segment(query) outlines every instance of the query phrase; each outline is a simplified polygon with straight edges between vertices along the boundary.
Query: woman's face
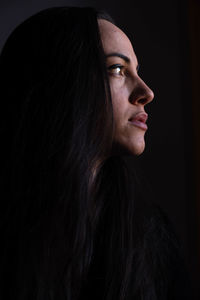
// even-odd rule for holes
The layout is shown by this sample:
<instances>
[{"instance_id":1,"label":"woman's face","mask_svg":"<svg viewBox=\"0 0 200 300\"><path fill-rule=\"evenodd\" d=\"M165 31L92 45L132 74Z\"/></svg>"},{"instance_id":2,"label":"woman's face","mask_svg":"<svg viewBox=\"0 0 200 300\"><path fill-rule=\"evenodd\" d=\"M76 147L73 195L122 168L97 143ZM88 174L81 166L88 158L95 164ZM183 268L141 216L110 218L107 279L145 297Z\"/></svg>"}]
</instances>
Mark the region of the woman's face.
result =
<instances>
[{"instance_id":1,"label":"woman's face","mask_svg":"<svg viewBox=\"0 0 200 300\"><path fill-rule=\"evenodd\" d=\"M127 36L116 26L106 20L100 19L98 22L104 50L105 53L111 91L115 126L114 142L120 149L125 151L134 155L139 155L144 151L145 145L144 136L147 129L146 120L148 119L144 109L146 104L152 101L154 97L153 91L147 86L137 73L138 67L138 62L131 43Z\"/></svg>"}]
</instances>

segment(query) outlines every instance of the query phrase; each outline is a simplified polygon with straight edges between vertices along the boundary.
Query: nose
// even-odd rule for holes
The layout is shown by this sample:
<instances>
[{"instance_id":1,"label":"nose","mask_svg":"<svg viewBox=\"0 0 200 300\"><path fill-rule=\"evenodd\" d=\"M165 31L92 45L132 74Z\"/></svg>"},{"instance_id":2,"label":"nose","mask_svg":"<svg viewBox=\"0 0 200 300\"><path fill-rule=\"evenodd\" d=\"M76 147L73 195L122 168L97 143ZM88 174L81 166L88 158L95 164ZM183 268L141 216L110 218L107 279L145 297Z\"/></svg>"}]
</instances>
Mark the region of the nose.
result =
<instances>
[{"instance_id":1,"label":"nose","mask_svg":"<svg viewBox=\"0 0 200 300\"><path fill-rule=\"evenodd\" d=\"M139 104L145 105L149 103L153 100L154 96L154 93L146 84L140 77L139 80L136 85L135 84L131 94L129 98L129 100L131 103L136 105Z\"/></svg>"}]
</instances>

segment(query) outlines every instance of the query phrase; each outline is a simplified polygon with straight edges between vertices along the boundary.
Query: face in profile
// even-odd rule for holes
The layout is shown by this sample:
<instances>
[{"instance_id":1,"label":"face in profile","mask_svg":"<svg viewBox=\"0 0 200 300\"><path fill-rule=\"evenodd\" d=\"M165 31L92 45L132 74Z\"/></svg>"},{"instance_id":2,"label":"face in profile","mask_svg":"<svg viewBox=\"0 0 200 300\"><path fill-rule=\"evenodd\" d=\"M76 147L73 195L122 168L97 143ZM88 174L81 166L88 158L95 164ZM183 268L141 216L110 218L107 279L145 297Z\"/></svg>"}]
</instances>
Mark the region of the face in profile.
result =
<instances>
[{"instance_id":1,"label":"face in profile","mask_svg":"<svg viewBox=\"0 0 200 300\"><path fill-rule=\"evenodd\" d=\"M131 43L127 36L119 28L108 21L101 19L98 22L102 41L105 54L109 78L112 100L115 126L114 139L115 144L129 153L135 155L139 155L144 151L145 145L144 135L147 130L146 120L148 116L145 111L145 105L152 101L154 97L153 91L148 87L138 74L138 62Z\"/></svg>"}]
</instances>

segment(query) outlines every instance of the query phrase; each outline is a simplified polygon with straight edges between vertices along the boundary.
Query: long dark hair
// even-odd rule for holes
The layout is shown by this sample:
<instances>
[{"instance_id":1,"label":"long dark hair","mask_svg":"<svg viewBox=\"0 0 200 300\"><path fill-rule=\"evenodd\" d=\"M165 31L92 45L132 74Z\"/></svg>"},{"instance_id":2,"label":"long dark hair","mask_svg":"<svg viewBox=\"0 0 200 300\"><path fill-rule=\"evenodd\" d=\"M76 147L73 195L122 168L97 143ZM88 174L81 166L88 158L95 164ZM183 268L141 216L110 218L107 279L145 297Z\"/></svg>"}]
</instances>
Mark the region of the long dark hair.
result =
<instances>
[{"instance_id":1,"label":"long dark hair","mask_svg":"<svg viewBox=\"0 0 200 300\"><path fill-rule=\"evenodd\" d=\"M58 7L44 10L31 17L16 28L7 40L0 57L1 129L1 214L0 229L2 244L0 256L0 299L35 299L40 300L53 299L121 299L165 299L166 292L164 284L167 280L167 273L157 273L165 268L169 248L163 248L162 254L153 252L157 250L157 240L147 241L152 232L157 231L156 222L149 216L139 218L139 211L150 211L142 201L136 203L135 199L141 199L136 187L137 177L129 170L125 157L112 154L114 124L111 97L104 55L97 21L98 17L113 21L109 16L92 8ZM159 230L162 242L170 239L162 225ZM159 285L154 279L159 275Z\"/></svg>"}]
</instances>

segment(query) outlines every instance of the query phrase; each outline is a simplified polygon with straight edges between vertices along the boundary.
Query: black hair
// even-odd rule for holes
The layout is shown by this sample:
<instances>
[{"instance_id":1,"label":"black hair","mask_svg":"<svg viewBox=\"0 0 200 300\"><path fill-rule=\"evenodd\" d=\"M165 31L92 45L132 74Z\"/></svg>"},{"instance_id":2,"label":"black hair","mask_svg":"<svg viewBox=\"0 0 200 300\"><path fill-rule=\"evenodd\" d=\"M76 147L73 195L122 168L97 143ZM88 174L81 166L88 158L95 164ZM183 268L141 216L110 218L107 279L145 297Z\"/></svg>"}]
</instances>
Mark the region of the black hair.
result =
<instances>
[{"instance_id":1,"label":"black hair","mask_svg":"<svg viewBox=\"0 0 200 300\"><path fill-rule=\"evenodd\" d=\"M31 17L18 26L9 37L0 55L0 77L1 109L0 128L2 149L0 179L1 213L0 230L2 245L0 252L0 298L21 300L88 299L125 300L132 299L166 299L165 280L167 276L164 272L169 249L165 246L161 254L157 252L157 239L147 242L152 233L159 230L160 243L165 245L170 238L162 225L157 229L155 220L150 217L139 218L136 214L138 204L138 211L149 211L142 201L137 204L135 199L141 199L134 183L138 180L128 169L125 159L121 156L112 156L113 132L114 127L111 96L104 55L97 20L102 18L114 23L109 15L88 7L57 7L44 10ZM159 283L154 279L159 275ZM159 217L156 223L161 224ZM158 266L154 261L160 261Z\"/></svg>"}]
</instances>

